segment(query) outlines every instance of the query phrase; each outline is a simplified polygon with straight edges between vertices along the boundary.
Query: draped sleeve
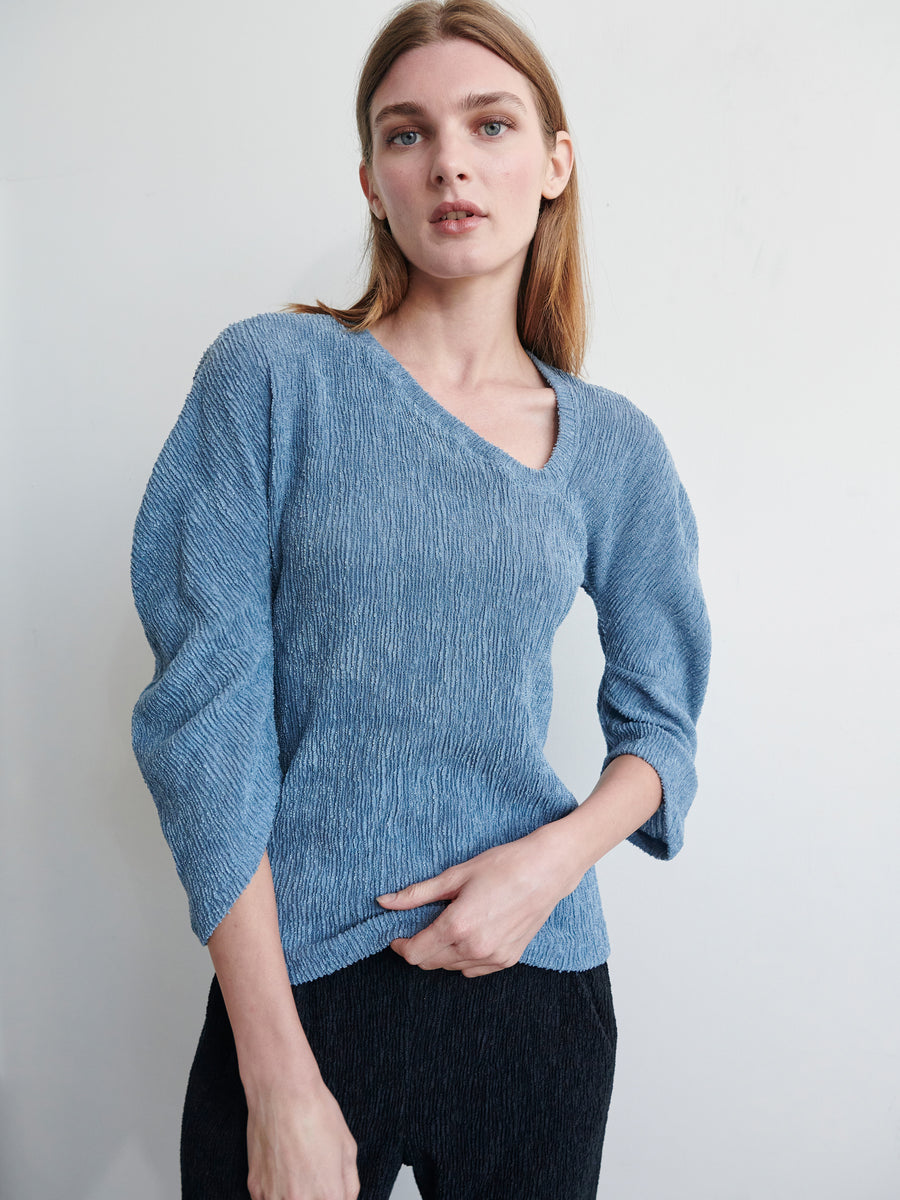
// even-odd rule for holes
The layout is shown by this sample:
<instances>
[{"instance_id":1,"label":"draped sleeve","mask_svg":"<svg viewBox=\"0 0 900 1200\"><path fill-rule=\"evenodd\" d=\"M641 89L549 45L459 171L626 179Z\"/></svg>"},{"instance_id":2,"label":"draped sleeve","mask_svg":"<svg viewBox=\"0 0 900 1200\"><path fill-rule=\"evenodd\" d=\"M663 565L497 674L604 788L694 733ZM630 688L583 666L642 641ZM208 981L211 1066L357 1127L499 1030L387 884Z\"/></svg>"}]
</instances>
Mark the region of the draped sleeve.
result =
<instances>
[{"instance_id":1,"label":"draped sleeve","mask_svg":"<svg viewBox=\"0 0 900 1200\"><path fill-rule=\"evenodd\" d=\"M583 586L594 602L605 663L596 704L608 751L603 766L622 753L636 755L654 767L663 786L660 808L627 840L654 857L670 860L683 846L685 819L696 792L696 726L706 692L710 658L710 623L698 571L698 534L694 513L671 456L655 423L630 404L630 428L611 481L597 500Z\"/></svg>"},{"instance_id":2,"label":"draped sleeve","mask_svg":"<svg viewBox=\"0 0 900 1200\"><path fill-rule=\"evenodd\" d=\"M226 328L203 353L185 403L155 462L134 525L130 578L135 605L155 660L154 675L139 695L132 714L132 743L137 762L157 808L161 826L187 897L192 929L203 945L250 881L263 857L279 800L282 781L274 707L272 609L272 561L268 508L271 391L266 363L243 321Z\"/></svg>"}]
</instances>

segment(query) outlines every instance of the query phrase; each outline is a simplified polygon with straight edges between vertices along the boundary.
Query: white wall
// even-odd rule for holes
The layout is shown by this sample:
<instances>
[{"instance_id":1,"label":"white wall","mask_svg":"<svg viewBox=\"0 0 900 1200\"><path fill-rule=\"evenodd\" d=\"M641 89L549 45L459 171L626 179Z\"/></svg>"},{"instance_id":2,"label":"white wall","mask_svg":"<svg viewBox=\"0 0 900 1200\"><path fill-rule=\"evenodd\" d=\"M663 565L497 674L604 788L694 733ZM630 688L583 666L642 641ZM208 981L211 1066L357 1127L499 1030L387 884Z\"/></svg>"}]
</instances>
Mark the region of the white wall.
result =
<instances>
[{"instance_id":1,"label":"white wall","mask_svg":"<svg viewBox=\"0 0 900 1200\"><path fill-rule=\"evenodd\" d=\"M900 266L897 229L900 12L892 0L681 0L530 0L525 14L562 78L585 190L597 313L588 377L626 393L662 427L694 504L715 641L710 694L700 724L700 786L681 855L665 864L621 845L597 866L612 942L611 971L621 1039L600 1194L618 1200L886 1200L900 1191L896 848L898 844L896 480ZM0 1023L0 1192L8 1200L163 1200L176 1194L180 1107L211 973L130 747L130 711L153 666L128 590L132 523L153 461L183 401L200 353L225 324L294 299L354 300L366 209L357 181L352 102L357 65L388 4L349 0L332 8L276 1L8 2L3 9L4 150L4 327L6 548ZM582 595L556 640L557 694L548 756L580 796L591 790L603 753L593 702L601 662L589 599ZM406 1168L394 1196L417 1195Z\"/></svg>"}]
</instances>

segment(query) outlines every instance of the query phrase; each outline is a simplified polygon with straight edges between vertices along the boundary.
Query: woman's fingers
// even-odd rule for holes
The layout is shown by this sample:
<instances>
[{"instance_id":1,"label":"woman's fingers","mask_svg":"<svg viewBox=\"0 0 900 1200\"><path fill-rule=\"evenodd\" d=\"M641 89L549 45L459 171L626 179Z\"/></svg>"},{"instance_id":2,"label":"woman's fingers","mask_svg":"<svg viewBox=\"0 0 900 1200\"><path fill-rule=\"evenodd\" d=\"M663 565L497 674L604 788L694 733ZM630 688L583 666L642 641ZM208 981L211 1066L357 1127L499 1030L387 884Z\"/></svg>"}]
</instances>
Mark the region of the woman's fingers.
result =
<instances>
[{"instance_id":1,"label":"woman's fingers","mask_svg":"<svg viewBox=\"0 0 900 1200\"><path fill-rule=\"evenodd\" d=\"M294 1090L284 1091L276 1088L264 1094L250 1106L248 1113L248 1147L249 1169L247 1184L252 1200L356 1200L360 1188L356 1163L357 1146L336 1099L323 1082L313 1089L300 1095Z\"/></svg>"}]
</instances>

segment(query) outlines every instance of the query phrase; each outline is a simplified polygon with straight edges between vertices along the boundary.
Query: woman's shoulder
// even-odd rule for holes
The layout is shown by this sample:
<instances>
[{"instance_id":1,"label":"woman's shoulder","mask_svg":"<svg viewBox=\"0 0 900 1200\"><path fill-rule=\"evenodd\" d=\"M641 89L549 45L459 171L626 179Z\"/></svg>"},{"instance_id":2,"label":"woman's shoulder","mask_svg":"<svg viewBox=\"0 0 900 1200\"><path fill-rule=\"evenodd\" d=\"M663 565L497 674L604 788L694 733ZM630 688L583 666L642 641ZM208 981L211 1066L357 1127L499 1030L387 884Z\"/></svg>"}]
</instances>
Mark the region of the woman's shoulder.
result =
<instances>
[{"instance_id":1,"label":"woman's shoulder","mask_svg":"<svg viewBox=\"0 0 900 1200\"><path fill-rule=\"evenodd\" d=\"M584 436L588 442L614 451L617 456L635 454L639 456L657 457L666 455L666 447L661 431L656 423L645 410L624 394L602 384L591 382L579 376L570 376L579 398Z\"/></svg>"},{"instance_id":2,"label":"woman's shoulder","mask_svg":"<svg viewBox=\"0 0 900 1200\"><path fill-rule=\"evenodd\" d=\"M337 320L325 313L310 313L285 310L265 311L236 320L223 328L215 340L243 346L267 357L288 351L293 356L302 351L326 352L334 348L345 329Z\"/></svg>"}]
</instances>

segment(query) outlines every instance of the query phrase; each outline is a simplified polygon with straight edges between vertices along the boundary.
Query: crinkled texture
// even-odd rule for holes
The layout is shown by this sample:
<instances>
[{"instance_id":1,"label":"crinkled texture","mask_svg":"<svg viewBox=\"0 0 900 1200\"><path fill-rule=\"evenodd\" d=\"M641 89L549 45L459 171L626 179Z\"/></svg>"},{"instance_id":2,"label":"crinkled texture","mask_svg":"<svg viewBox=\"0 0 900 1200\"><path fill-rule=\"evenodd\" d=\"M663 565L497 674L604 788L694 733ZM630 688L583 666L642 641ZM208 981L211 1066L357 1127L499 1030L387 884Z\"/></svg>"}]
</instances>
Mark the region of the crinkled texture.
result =
<instances>
[{"instance_id":1,"label":"crinkled texture","mask_svg":"<svg viewBox=\"0 0 900 1200\"><path fill-rule=\"evenodd\" d=\"M266 847L282 784L274 706L274 655L271 622L271 558L268 534L269 394L266 372L239 329L228 329L207 350L198 366L188 398L155 464L137 516L131 560L133 595L156 661L153 679L140 695L132 717L133 744L138 763L157 804L162 827L188 898L192 928L204 944L255 873Z\"/></svg>"},{"instance_id":2,"label":"crinkled texture","mask_svg":"<svg viewBox=\"0 0 900 1200\"><path fill-rule=\"evenodd\" d=\"M264 313L227 327L204 353L185 404L154 466L135 524L131 567L135 603L155 658L154 675L133 708L133 744L188 898L192 928L204 945L269 851L286 961L292 984L328 974L432 923L446 902L391 912L374 899L566 815L578 802L543 756L552 699L551 643L581 586L594 600L606 663L597 696L608 760L634 753L654 766L664 786L662 806L629 840L654 857L671 858L682 847L685 817L696 792L696 728L709 667L709 624L697 570L697 532L691 507L657 427L626 398L531 359L557 395L560 421L554 454L541 470L527 467L440 406L368 332L355 334L324 314ZM594 871L589 869L527 946L520 961L558 970L583 970L607 960L609 943Z\"/></svg>"}]
</instances>

